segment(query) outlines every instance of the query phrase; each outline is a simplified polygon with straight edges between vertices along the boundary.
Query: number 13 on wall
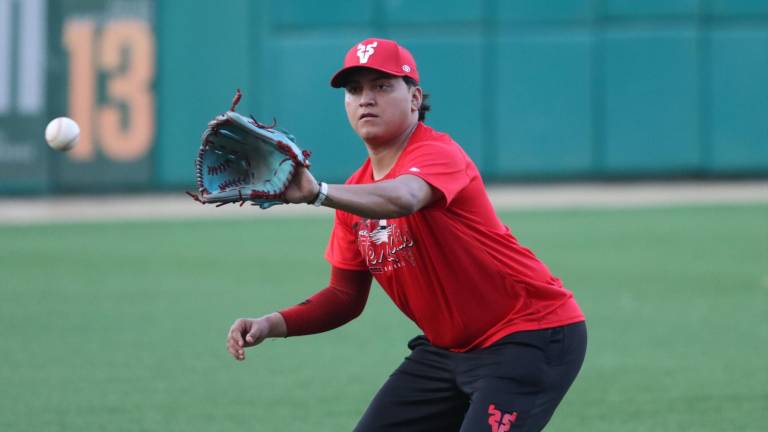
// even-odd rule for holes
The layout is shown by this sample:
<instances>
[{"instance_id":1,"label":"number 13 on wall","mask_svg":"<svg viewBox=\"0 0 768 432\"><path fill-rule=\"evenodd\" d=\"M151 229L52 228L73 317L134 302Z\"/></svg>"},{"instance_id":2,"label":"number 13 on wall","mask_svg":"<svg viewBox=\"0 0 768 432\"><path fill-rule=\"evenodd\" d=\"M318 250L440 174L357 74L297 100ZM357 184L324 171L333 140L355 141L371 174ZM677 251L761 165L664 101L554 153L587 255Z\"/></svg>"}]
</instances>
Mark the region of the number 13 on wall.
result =
<instances>
[{"instance_id":1,"label":"number 13 on wall","mask_svg":"<svg viewBox=\"0 0 768 432\"><path fill-rule=\"evenodd\" d=\"M68 154L72 159L83 161L93 160L97 153L97 146L106 157L114 161L127 162L142 158L150 151L155 135L155 103L152 85L155 73L155 43L152 30L146 21L139 19L122 19L109 21L100 26L94 20L75 19L66 21L63 30L63 41L69 57L69 116L79 123L81 130L80 143ZM101 98L105 103L99 103L99 77L103 77L105 95Z\"/></svg>"}]
</instances>

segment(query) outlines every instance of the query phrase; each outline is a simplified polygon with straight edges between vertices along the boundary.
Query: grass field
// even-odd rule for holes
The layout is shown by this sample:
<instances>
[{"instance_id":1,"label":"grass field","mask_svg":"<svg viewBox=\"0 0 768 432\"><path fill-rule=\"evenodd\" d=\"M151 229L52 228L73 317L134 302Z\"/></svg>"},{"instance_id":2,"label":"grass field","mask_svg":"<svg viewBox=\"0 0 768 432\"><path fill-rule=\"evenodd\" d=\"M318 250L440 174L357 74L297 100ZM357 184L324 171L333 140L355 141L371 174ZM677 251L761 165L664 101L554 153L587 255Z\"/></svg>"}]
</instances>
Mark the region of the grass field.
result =
<instances>
[{"instance_id":1,"label":"grass field","mask_svg":"<svg viewBox=\"0 0 768 432\"><path fill-rule=\"evenodd\" d=\"M375 289L362 317L337 331L311 337L270 341L250 351L244 364L233 361L225 350L225 334L232 321L239 316L255 316L301 301L327 282L328 265L321 259L331 222L323 218L278 220L258 218L251 221L193 221L0 227L0 431L349 431L374 393L407 352L405 344L418 330L399 313L380 289ZM584 369L547 430L559 431L764 431L768 422L768 205L616 210L512 211L501 215L524 244L532 248L574 292L589 320L590 345Z\"/></svg>"}]
</instances>

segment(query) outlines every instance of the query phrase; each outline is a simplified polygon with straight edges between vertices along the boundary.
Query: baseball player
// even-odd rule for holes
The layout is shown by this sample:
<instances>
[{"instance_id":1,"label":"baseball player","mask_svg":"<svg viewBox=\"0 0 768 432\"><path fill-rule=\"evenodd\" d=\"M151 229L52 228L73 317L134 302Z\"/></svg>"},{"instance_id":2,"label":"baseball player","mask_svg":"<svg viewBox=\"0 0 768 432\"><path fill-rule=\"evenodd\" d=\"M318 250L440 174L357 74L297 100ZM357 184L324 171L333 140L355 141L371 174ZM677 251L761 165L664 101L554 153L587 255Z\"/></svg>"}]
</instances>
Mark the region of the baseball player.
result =
<instances>
[{"instance_id":1,"label":"baseball player","mask_svg":"<svg viewBox=\"0 0 768 432\"><path fill-rule=\"evenodd\" d=\"M289 203L307 203L336 209L335 221L325 255L331 266L329 285L298 305L255 319L239 319L231 326L226 348L237 360L245 359L245 349L271 337L288 337L325 332L349 322L362 312L374 277L401 311L424 332L408 343L411 353L382 386L357 425L356 431L537 431L544 428L580 370L586 351L586 328L583 315L573 296L532 252L520 244L494 212L476 165L450 136L424 124L427 106L415 60L407 49L390 40L371 38L354 45L346 54L342 68L331 78L331 86L344 89L347 119L368 150L368 160L342 185L319 183L306 168L299 169L284 197Z\"/></svg>"}]
</instances>

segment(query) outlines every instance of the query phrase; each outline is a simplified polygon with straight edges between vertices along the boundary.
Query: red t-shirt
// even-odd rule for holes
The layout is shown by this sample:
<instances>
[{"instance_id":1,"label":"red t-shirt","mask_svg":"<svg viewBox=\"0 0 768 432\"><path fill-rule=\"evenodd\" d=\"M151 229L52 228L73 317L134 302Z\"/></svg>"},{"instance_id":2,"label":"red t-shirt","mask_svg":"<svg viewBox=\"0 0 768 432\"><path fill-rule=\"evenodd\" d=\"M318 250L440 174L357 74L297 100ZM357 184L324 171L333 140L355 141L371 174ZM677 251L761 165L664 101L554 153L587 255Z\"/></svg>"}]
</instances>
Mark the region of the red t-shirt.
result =
<instances>
[{"instance_id":1,"label":"red t-shirt","mask_svg":"<svg viewBox=\"0 0 768 432\"><path fill-rule=\"evenodd\" d=\"M513 332L549 328L582 321L584 317L572 294L529 249L522 246L498 218L489 200L481 177L474 163L450 136L420 123L393 167L382 180L392 179L405 174L419 176L442 194L442 198L431 205L405 217L383 220L371 220L338 210L325 258L334 266L352 270L368 270L403 313L416 323L433 345L455 351L467 351L484 347ZM372 167L369 159L347 180L346 184L374 183Z\"/></svg>"}]
</instances>

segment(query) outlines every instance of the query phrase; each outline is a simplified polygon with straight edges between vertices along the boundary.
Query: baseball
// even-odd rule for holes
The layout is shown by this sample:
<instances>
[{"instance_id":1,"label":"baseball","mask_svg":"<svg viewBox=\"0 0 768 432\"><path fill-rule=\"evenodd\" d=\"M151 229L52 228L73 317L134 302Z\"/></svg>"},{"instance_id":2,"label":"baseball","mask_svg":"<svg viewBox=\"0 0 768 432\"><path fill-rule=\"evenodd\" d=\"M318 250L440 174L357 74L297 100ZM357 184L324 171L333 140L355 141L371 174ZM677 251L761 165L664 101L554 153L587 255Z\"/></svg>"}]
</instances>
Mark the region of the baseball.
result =
<instances>
[{"instance_id":1,"label":"baseball","mask_svg":"<svg viewBox=\"0 0 768 432\"><path fill-rule=\"evenodd\" d=\"M50 147L59 151L67 151L72 149L78 142L80 134L80 129L77 123L73 120L67 117L58 117L51 121L47 126L45 132L45 138Z\"/></svg>"}]
</instances>

